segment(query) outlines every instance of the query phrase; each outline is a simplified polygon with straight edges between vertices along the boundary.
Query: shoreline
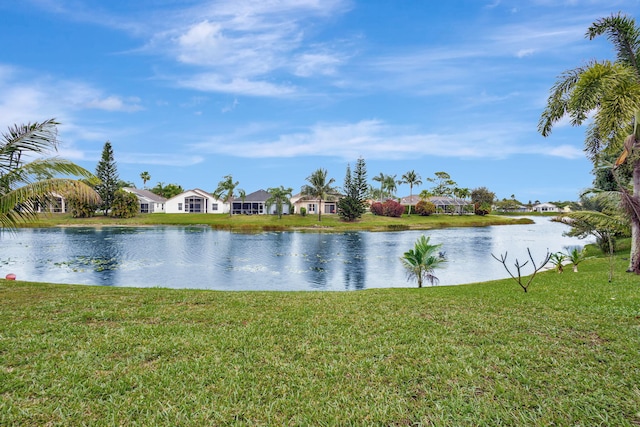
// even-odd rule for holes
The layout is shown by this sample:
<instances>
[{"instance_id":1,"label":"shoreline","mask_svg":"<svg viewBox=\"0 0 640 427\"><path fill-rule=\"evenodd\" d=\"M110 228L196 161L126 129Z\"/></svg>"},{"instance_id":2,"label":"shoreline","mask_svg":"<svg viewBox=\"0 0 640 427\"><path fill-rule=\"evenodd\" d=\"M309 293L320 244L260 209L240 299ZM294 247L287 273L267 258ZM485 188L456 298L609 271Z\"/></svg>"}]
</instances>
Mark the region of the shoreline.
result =
<instances>
[{"instance_id":1,"label":"shoreline","mask_svg":"<svg viewBox=\"0 0 640 427\"><path fill-rule=\"evenodd\" d=\"M358 221L346 222L334 215L322 217L322 221L317 221L316 217L293 215L284 216L280 219L271 215L250 216L218 214L169 214L160 213L138 215L132 218L123 219L100 216L88 218L74 218L67 214L42 214L37 222L21 224L19 228L84 227L141 227L164 226L198 226L234 232L259 232L280 231L303 232L328 232L363 231L380 232L422 230L462 227L482 227L500 225L532 224L536 222L531 217L523 216L518 217L498 215L477 216L473 215L434 215L423 217L414 215L397 218L383 217L366 214Z\"/></svg>"}]
</instances>

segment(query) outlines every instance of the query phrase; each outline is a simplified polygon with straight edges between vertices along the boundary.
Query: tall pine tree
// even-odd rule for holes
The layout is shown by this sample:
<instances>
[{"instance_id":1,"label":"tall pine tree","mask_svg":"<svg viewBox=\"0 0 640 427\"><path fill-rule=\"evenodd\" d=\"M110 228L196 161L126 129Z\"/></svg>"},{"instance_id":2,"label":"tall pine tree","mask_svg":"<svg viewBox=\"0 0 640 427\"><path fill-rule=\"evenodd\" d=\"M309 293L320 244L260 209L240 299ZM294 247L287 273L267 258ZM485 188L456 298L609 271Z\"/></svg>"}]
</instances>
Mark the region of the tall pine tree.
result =
<instances>
[{"instance_id":1,"label":"tall pine tree","mask_svg":"<svg viewBox=\"0 0 640 427\"><path fill-rule=\"evenodd\" d=\"M338 203L338 213L343 220L348 221L354 221L362 216L366 210L366 195L368 187L367 180L366 164L363 158L359 158L356 163L355 170L351 173L350 165L348 165L345 178L344 187L345 196Z\"/></svg>"},{"instance_id":2,"label":"tall pine tree","mask_svg":"<svg viewBox=\"0 0 640 427\"><path fill-rule=\"evenodd\" d=\"M118 183L119 179L115 160L111 144L108 140L104 145L101 159L97 165L96 170L96 177L101 181L95 188L102 200L101 208L106 216L111 206L115 197L115 193L118 189Z\"/></svg>"}]
</instances>

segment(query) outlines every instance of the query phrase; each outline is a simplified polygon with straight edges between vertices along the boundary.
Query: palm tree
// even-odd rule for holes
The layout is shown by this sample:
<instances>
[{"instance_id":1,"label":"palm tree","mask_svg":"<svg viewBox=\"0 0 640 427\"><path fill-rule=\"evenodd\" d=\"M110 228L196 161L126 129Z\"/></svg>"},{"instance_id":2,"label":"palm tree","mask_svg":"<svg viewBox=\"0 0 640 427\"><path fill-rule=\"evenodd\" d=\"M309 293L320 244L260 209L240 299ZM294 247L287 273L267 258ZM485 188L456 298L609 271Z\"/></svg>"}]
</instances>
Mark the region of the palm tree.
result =
<instances>
[{"instance_id":1,"label":"palm tree","mask_svg":"<svg viewBox=\"0 0 640 427\"><path fill-rule=\"evenodd\" d=\"M143 181L143 187L147 188L146 187L146 182L150 180L151 179L150 175L148 171L145 171L140 174L140 177Z\"/></svg>"},{"instance_id":2,"label":"palm tree","mask_svg":"<svg viewBox=\"0 0 640 427\"><path fill-rule=\"evenodd\" d=\"M54 193L92 203L98 203L100 199L92 188L79 180L56 177L62 175L84 177L88 179L94 178L92 173L74 163L56 157L46 158L25 162L29 156L46 154L57 149L57 123L53 118L42 122L10 127L0 138L0 228L14 229L20 223L37 220L37 205L49 201Z\"/></svg>"},{"instance_id":3,"label":"palm tree","mask_svg":"<svg viewBox=\"0 0 640 427\"><path fill-rule=\"evenodd\" d=\"M563 268L563 264L565 261L567 257L567 255L560 252L555 252L557 253L550 254L549 261L554 265L557 272L559 273L563 273L564 269Z\"/></svg>"},{"instance_id":4,"label":"palm tree","mask_svg":"<svg viewBox=\"0 0 640 427\"><path fill-rule=\"evenodd\" d=\"M327 180L327 169L319 168L308 177L306 179L309 184L302 187L301 192L304 195L310 196L318 200L318 221L321 221L321 205L323 200L331 193L336 192L336 189L331 185L335 182L334 178Z\"/></svg>"},{"instance_id":5,"label":"palm tree","mask_svg":"<svg viewBox=\"0 0 640 427\"><path fill-rule=\"evenodd\" d=\"M566 258L572 263L574 272L578 272L578 266L580 262L585 261L586 257L584 249L580 249L575 247L567 250Z\"/></svg>"},{"instance_id":6,"label":"palm tree","mask_svg":"<svg viewBox=\"0 0 640 427\"><path fill-rule=\"evenodd\" d=\"M418 287L421 288L425 279L433 285L438 283L439 279L434 274L434 270L439 267L441 263L445 262L445 257L436 252L442 244L430 245L429 238L422 235L416 242L413 249L406 251L401 259L403 265L407 270L408 280L415 278L418 282Z\"/></svg>"},{"instance_id":7,"label":"palm tree","mask_svg":"<svg viewBox=\"0 0 640 427\"><path fill-rule=\"evenodd\" d=\"M378 176L371 178L375 181L380 182L380 202L382 203L384 192L386 178L387 176L383 173L381 172Z\"/></svg>"},{"instance_id":8,"label":"palm tree","mask_svg":"<svg viewBox=\"0 0 640 427\"><path fill-rule=\"evenodd\" d=\"M419 194L419 198L424 201L428 201L430 197L434 196L433 195L433 194L430 190L426 189L423 189Z\"/></svg>"},{"instance_id":9,"label":"palm tree","mask_svg":"<svg viewBox=\"0 0 640 427\"><path fill-rule=\"evenodd\" d=\"M465 200L471 195L471 191L467 188L460 188L456 187L453 189L453 193L455 197L460 199ZM468 206L465 201L465 204L461 207L459 207L459 214L462 215L465 211L469 205Z\"/></svg>"},{"instance_id":10,"label":"palm tree","mask_svg":"<svg viewBox=\"0 0 640 427\"><path fill-rule=\"evenodd\" d=\"M290 199L292 196L293 188L284 188L284 185L279 187L270 188L266 191L271 195L265 202L265 204L268 208L275 204L276 206L276 211L280 220L283 212L283 205L287 205L290 209L291 205Z\"/></svg>"},{"instance_id":11,"label":"palm tree","mask_svg":"<svg viewBox=\"0 0 640 427\"><path fill-rule=\"evenodd\" d=\"M417 186L421 185L422 183L420 175L413 170L411 170L404 174L401 181L403 183L410 185L410 200L409 205L408 216L411 216L412 190L414 185Z\"/></svg>"},{"instance_id":12,"label":"palm tree","mask_svg":"<svg viewBox=\"0 0 640 427\"><path fill-rule=\"evenodd\" d=\"M592 61L583 66L564 72L554 85L546 107L541 117L538 127L541 134L546 137L550 135L553 125L566 116L570 117L572 125L582 125L587 119L592 118L592 122L587 129L585 141L585 149L593 162L598 163L602 154L624 150L615 165L619 165L629 159L633 165L633 190L630 194L624 186L620 186L623 193L623 204L631 217L632 239L629 270L640 275L640 156L630 155L637 147L640 140L640 29L636 25L635 20L619 13L596 21L588 29L586 35L590 40L604 34L613 43L617 56L616 61Z\"/></svg>"},{"instance_id":13,"label":"palm tree","mask_svg":"<svg viewBox=\"0 0 640 427\"><path fill-rule=\"evenodd\" d=\"M236 181L233 181L232 175L226 175L223 180L219 182L217 187L213 194L216 198L220 199L225 203L231 203L236 196L235 191L240 182ZM232 216L233 210L233 206L230 206L229 214ZM239 194L245 192L242 190L238 189Z\"/></svg>"},{"instance_id":14,"label":"palm tree","mask_svg":"<svg viewBox=\"0 0 640 427\"><path fill-rule=\"evenodd\" d=\"M385 178L384 183L384 187L387 191L387 193L390 197L394 197L395 194L397 190L397 185L402 182L396 180L397 175L387 175Z\"/></svg>"}]
</instances>

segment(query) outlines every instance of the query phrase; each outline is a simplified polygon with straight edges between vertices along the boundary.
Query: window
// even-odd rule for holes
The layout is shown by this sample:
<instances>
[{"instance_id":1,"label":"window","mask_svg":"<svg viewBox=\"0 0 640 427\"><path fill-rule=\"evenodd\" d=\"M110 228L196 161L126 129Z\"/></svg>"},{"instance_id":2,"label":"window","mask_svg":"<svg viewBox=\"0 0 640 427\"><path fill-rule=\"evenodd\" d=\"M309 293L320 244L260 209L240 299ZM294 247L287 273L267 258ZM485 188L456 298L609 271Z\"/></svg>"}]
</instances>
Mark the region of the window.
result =
<instances>
[{"instance_id":1,"label":"window","mask_svg":"<svg viewBox=\"0 0 640 427\"><path fill-rule=\"evenodd\" d=\"M147 203L141 203L140 206L140 212L143 213L149 213L149 204Z\"/></svg>"},{"instance_id":2,"label":"window","mask_svg":"<svg viewBox=\"0 0 640 427\"><path fill-rule=\"evenodd\" d=\"M218 209L218 205L217 203L213 203L212 205L212 209L213 211L217 211Z\"/></svg>"},{"instance_id":3,"label":"window","mask_svg":"<svg viewBox=\"0 0 640 427\"><path fill-rule=\"evenodd\" d=\"M182 207L183 205L182 203L178 203L178 211L182 211Z\"/></svg>"},{"instance_id":4,"label":"window","mask_svg":"<svg viewBox=\"0 0 640 427\"><path fill-rule=\"evenodd\" d=\"M315 213L316 211L316 204L308 204L307 207L307 212L310 213Z\"/></svg>"},{"instance_id":5,"label":"window","mask_svg":"<svg viewBox=\"0 0 640 427\"><path fill-rule=\"evenodd\" d=\"M325 204L324 214L333 214L336 212L336 208L335 204L331 203L332 204Z\"/></svg>"},{"instance_id":6,"label":"window","mask_svg":"<svg viewBox=\"0 0 640 427\"><path fill-rule=\"evenodd\" d=\"M185 198L185 211L188 212L200 213L203 212L202 207L202 203L203 199L199 197L189 197Z\"/></svg>"}]
</instances>

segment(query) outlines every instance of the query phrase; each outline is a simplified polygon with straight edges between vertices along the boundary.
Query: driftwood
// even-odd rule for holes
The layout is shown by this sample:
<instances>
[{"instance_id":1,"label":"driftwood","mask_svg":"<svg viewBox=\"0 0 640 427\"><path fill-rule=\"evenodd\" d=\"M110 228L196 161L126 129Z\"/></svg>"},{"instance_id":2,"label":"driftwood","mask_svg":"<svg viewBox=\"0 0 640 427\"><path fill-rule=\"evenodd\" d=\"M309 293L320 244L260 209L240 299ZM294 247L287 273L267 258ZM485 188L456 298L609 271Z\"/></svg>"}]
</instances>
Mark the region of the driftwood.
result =
<instances>
[{"instance_id":1,"label":"driftwood","mask_svg":"<svg viewBox=\"0 0 640 427\"><path fill-rule=\"evenodd\" d=\"M506 270L509 274L521 287L524 291L526 293L529 287L538 271L542 270L547 263L549 262L551 255L548 249L544 259L538 268L529 248L527 248L530 260L534 268L533 274L529 275L525 285L523 283L523 279L521 269L529 263L529 261L524 262L522 265L517 258L514 264L516 268L517 272L517 278L510 270L506 263L507 261L507 256L508 252L506 252L498 258L493 254L491 254L493 258L502 263Z\"/></svg>"}]
</instances>

